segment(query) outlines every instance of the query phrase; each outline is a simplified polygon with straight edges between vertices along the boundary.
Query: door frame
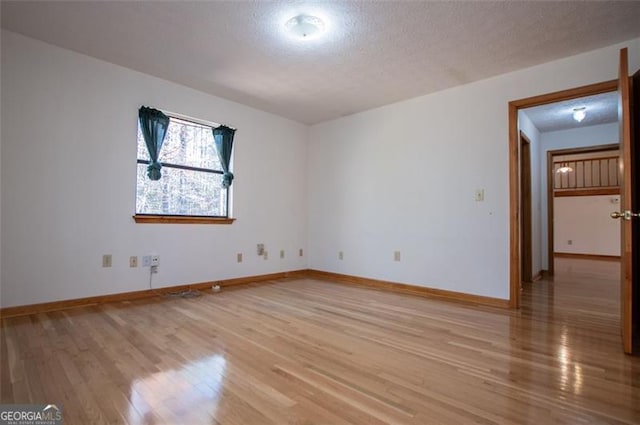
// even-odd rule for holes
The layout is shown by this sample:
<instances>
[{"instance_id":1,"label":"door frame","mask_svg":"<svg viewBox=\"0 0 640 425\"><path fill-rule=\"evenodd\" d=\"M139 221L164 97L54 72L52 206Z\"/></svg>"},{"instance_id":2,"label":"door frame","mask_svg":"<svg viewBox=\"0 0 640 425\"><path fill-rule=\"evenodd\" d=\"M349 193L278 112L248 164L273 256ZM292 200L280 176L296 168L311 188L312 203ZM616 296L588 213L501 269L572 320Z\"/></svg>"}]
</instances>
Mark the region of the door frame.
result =
<instances>
[{"instance_id":1,"label":"door frame","mask_svg":"<svg viewBox=\"0 0 640 425\"><path fill-rule=\"evenodd\" d=\"M509 227L509 307L516 309L520 307L521 301L521 277L522 273L521 244L521 233L522 221L520 200L521 192L520 141L518 123L518 110L531 107L598 94L610 92L618 90L618 79L546 94L515 100L508 103L509 135L509 210L510 214Z\"/></svg>"},{"instance_id":2,"label":"door frame","mask_svg":"<svg viewBox=\"0 0 640 425\"><path fill-rule=\"evenodd\" d=\"M559 156L598 152L605 152L620 149L619 143L596 145L587 147L567 148L547 151L547 167L546 171L547 175L547 230L548 262L547 275L554 275L554 233L555 229L554 220L554 206L553 183L554 177L553 166L553 156Z\"/></svg>"},{"instance_id":3,"label":"door frame","mask_svg":"<svg viewBox=\"0 0 640 425\"><path fill-rule=\"evenodd\" d=\"M531 186L532 180L531 157L531 142L524 132L520 131L520 149L521 153L520 157L521 177L521 210L522 221L521 232L521 269L522 271L521 282L530 282L533 280L532 239L532 199Z\"/></svg>"}]
</instances>

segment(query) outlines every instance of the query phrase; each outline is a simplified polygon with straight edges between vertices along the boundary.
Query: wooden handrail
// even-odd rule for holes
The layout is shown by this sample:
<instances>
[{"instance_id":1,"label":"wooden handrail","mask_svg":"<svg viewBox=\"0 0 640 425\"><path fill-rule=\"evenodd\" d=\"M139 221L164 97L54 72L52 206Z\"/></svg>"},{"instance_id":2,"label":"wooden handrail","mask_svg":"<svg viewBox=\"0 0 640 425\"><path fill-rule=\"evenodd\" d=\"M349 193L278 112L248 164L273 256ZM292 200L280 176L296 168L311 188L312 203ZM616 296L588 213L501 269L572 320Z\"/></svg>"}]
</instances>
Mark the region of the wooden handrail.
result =
<instances>
[{"instance_id":1,"label":"wooden handrail","mask_svg":"<svg viewBox=\"0 0 640 425\"><path fill-rule=\"evenodd\" d=\"M555 191L561 191L581 189L585 190L609 188L619 188L619 156L606 156L593 158L575 159L564 161L553 161L554 178L553 187ZM571 172L562 173L557 171L563 166L567 166L571 168Z\"/></svg>"}]
</instances>

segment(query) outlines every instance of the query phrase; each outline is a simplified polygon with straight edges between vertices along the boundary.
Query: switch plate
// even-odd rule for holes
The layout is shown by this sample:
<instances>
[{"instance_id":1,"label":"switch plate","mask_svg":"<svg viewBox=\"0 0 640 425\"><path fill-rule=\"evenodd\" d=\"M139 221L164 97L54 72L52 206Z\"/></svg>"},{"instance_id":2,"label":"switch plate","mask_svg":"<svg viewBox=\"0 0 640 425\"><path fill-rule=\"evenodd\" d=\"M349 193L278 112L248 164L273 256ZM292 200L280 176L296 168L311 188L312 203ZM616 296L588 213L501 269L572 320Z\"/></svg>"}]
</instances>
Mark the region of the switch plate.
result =
<instances>
[{"instance_id":1,"label":"switch plate","mask_svg":"<svg viewBox=\"0 0 640 425\"><path fill-rule=\"evenodd\" d=\"M282 250L280 252L280 258L283 259L285 258L285 252L286 251Z\"/></svg>"},{"instance_id":2,"label":"switch plate","mask_svg":"<svg viewBox=\"0 0 640 425\"><path fill-rule=\"evenodd\" d=\"M568 245L572 245L573 243L573 241L572 240L568 240L567 243Z\"/></svg>"},{"instance_id":3,"label":"switch plate","mask_svg":"<svg viewBox=\"0 0 640 425\"><path fill-rule=\"evenodd\" d=\"M104 254L102 257L102 267L108 268L106 267L112 267L112 255L110 254Z\"/></svg>"},{"instance_id":4,"label":"switch plate","mask_svg":"<svg viewBox=\"0 0 640 425\"><path fill-rule=\"evenodd\" d=\"M344 255L343 251L339 251L338 256L339 260L343 260L344 256Z\"/></svg>"},{"instance_id":5,"label":"switch plate","mask_svg":"<svg viewBox=\"0 0 640 425\"><path fill-rule=\"evenodd\" d=\"M484 189L476 189L475 194L475 201L480 202L484 201L485 193L484 194Z\"/></svg>"},{"instance_id":6,"label":"switch plate","mask_svg":"<svg viewBox=\"0 0 640 425\"><path fill-rule=\"evenodd\" d=\"M268 260L268 251L265 250L263 253L263 256L264 260Z\"/></svg>"},{"instance_id":7,"label":"switch plate","mask_svg":"<svg viewBox=\"0 0 640 425\"><path fill-rule=\"evenodd\" d=\"M399 262L401 258L401 255L400 251L394 251L394 261Z\"/></svg>"},{"instance_id":8,"label":"switch plate","mask_svg":"<svg viewBox=\"0 0 640 425\"><path fill-rule=\"evenodd\" d=\"M259 256L264 255L265 251L265 247L264 244L260 243L261 244L257 244L257 255Z\"/></svg>"},{"instance_id":9,"label":"switch plate","mask_svg":"<svg viewBox=\"0 0 640 425\"><path fill-rule=\"evenodd\" d=\"M299 256L302 257L304 252L303 253L303 249L301 247L299 250Z\"/></svg>"},{"instance_id":10,"label":"switch plate","mask_svg":"<svg viewBox=\"0 0 640 425\"><path fill-rule=\"evenodd\" d=\"M240 263L243 261L243 254L241 253L237 253L237 262Z\"/></svg>"},{"instance_id":11,"label":"switch plate","mask_svg":"<svg viewBox=\"0 0 640 425\"><path fill-rule=\"evenodd\" d=\"M129 261L129 266L132 268L138 267L138 257L136 256L130 256Z\"/></svg>"},{"instance_id":12,"label":"switch plate","mask_svg":"<svg viewBox=\"0 0 640 425\"><path fill-rule=\"evenodd\" d=\"M150 255L146 255L142 257L142 266L145 267L150 267L151 265L151 257Z\"/></svg>"}]
</instances>

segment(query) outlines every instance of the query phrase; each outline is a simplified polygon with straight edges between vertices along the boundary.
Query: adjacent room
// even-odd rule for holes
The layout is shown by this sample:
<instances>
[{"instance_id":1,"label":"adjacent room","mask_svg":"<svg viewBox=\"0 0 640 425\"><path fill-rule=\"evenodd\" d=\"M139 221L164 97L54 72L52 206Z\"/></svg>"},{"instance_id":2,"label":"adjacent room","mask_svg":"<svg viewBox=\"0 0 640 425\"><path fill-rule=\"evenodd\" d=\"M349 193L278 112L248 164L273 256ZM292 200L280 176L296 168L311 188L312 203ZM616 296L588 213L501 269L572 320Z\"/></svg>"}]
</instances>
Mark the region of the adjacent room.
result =
<instances>
[{"instance_id":1,"label":"adjacent room","mask_svg":"<svg viewBox=\"0 0 640 425\"><path fill-rule=\"evenodd\" d=\"M1 1L0 6L0 424L43 418L53 424L89 424L348 425L640 423L640 226L640 167L635 150L640 126L640 1L500 1Z\"/></svg>"}]
</instances>

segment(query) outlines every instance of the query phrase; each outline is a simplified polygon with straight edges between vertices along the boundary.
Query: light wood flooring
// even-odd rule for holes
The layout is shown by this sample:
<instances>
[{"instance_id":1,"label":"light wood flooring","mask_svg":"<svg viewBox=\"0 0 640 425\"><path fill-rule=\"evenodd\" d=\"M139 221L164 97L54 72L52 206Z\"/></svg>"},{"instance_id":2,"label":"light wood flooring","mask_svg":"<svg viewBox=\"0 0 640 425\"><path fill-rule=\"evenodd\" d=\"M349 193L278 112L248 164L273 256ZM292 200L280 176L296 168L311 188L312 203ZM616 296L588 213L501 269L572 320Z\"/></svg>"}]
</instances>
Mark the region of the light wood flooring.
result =
<instances>
[{"instance_id":1,"label":"light wood flooring","mask_svg":"<svg viewBox=\"0 0 640 425\"><path fill-rule=\"evenodd\" d=\"M556 280L526 284L521 311L484 308L314 280L299 279L249 286L191 299L150 299L6 319L2 323L0 362L1 403L55 403L62 406L66 424L206 424L237 425L456 424L640 424L640 358L623 355L618 324L618 262L563 259L556 262Z\"/></svg>"}]
</instances>

